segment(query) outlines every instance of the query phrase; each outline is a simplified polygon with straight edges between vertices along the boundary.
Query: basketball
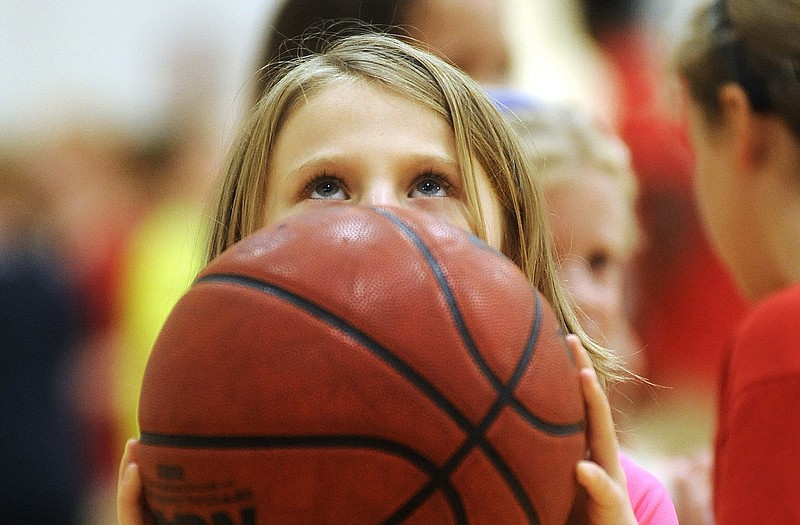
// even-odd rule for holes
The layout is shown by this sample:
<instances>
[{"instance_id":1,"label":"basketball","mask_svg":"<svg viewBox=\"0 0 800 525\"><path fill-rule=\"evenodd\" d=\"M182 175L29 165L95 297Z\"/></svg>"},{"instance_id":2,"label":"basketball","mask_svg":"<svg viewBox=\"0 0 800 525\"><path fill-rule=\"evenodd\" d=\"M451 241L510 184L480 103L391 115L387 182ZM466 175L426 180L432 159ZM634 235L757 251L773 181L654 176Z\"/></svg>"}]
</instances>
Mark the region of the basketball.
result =
<instances>
[{"instance_id":1,"label":"basketball","mask_svg":"<svg viewBox=\"0 0 800 525\"><path fill-rule=\"evenodd\" d=\"M345 206L322 206L259 231L237 243L209 264L173 309L154 344L143 381L139 408L140 440L132 452L140 468L147 504L157 523L176 525L334 524L564 524L577 490L573 469L585 452L584 406L577 369L553 310L510 260L474 236L426 215L404 209Z\"/></svg>"}]
</instances>

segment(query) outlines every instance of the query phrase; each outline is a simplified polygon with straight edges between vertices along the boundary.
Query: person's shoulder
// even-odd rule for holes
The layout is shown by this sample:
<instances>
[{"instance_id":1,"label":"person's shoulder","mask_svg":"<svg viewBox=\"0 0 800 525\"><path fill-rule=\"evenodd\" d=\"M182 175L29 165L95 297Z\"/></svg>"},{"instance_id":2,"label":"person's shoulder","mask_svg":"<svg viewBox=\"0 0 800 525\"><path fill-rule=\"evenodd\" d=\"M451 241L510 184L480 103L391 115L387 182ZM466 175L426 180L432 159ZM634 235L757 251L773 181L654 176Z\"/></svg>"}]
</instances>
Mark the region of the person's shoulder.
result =
<instances>
[{"instance_id":1,"label":"person's shoulder","mask_svg":"<svg viewBox=\"0 0 800 525\"><path fill-rule=\"evenodd\" d=\"M766 379L800 372L800 285L796 285L773 294L755 305L742 321L735 334L731 365L739 388L744 388L748 384Z\"/></svg>"},{"instance_id":2,"label":"person's shoulder","mask_svg":"<svg viewBox=\"0 0 800 525\"><path fill-rule=\"evenodd\" d=\"M757 329L763 324L770 326L784 323L788 320L795 321L800 318L800 283L777 292L769 296L754 306L745 318L742 324L742 330L753 329ZM800 329L799 325L796 329Z\"/></svg>"},{"instance_id":3,"label":"person's shoulder","mask_svg":"<svg viewBox=\"0 0 800 525\"><path fill-rule=\"evenodd\" d=\"M636 517L639 524L660 525L677 525L678 521L674 505L665 486L649 471L636 463L624 454L620 454L620 460L626 476L629 497Z\"/></svg>"}]
</instances>

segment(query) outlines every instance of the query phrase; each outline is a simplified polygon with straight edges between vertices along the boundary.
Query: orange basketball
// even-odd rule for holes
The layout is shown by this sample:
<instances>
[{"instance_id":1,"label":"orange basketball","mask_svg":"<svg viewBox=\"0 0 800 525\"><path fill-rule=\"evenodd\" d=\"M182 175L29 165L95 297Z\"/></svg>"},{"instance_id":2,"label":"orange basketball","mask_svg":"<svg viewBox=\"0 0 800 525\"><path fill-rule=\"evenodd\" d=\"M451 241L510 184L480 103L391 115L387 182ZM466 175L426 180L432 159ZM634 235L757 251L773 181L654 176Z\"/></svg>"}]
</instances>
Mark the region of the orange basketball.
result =
<instances>
[{"instance_id":1,"label":"orange basketball","mask_svg":"<svg viewBox=\"0 0 800 525\"><path fill-rule=\"evenodd\" d=\"M552 310L512 262L473 236L425 215L401 209L326 206L291 218L244 239L208 265L171 313L152 350L142 387L139 414L141 439L133 454L140 465L147 502L158 523L174 525L335 524L564 524L575 496L574 466L585 452L584 409L577 369Z\"/></svg>"}]
</instances>

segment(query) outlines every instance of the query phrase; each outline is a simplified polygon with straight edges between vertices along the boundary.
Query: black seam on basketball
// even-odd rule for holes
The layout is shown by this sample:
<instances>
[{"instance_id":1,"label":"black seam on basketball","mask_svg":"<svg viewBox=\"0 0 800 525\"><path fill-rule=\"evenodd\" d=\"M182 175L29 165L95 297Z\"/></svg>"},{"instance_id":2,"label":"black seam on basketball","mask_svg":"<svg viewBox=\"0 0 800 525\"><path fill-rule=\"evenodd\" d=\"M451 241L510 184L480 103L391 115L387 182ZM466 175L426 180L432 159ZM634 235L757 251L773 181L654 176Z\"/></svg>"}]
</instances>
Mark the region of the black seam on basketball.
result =
<instances>
[{"instance_id":1,"label":"black seam on basketball","mask_svg":"<svg viewBox=\"0 0 800 525\"><path fill-rule=\"evenodd\" d=\"M451 457L441 470L449 476L454 471L477 445L495 467L510 489L531 523L539 523L538 516L532 503L525 493L524 489L500 456L491 446L484 446L475 436L483 437L488 429L495 421L502 411L509 403L511 392L518 382L533 353L541 324L541 313L539 299L535 297L536 305L533 325L528 338L524 352L507 387L498 392L498 397L477 427L474 433L470 433L467 440ZM437 479L432 479L420 489L416 495L397 511L398 520L390 520L391 523L400 523L414 508L408 508L413 502L424 499L434 492L437 487Z\"/></svg>"},{"instance_id":2,"label":"black seam on basketball","mask_svg":"<svg viewBox=\"0 0 800 525\"><path fill-rule=\"evenodd\" d=\"M408 380L440 408L464 431L468 432L473 426L470 420L463 414L434 386L412 368L366 334L339 317L320 306L292 292L278 286L256 279L244 276L223 274L206 275L197 280L195 284L209 283L210 282L236 284L250 288L279 298L310 314L314 317L347 335L384 361Z\"/></svg>"},{"instance_id":3,"label":"black seam on basketball","mask_svg":"<svg viewBox=\"0 0 800 525\"><path fill-rule=\"evenodd\" d=\"M449 310L464 343L470 355L498 394L508 387L494 373L480 354L467 328L456 302L455 297L443 271L430 250L414 230L400 219L386 210L378 208L371 209L384 216L398 226L402 231L420 251L434 274L441 291L445 297ZM564 436L576 434L583 430L583 421L561 424L547 421L533 414L512 396L509 403L513 410L529 423L542 431L555 436ZM536 303L536 315L540 315L540 308L538 295L533 293ZM535 325L534 343L538 335L539 326ZM520 375L524 370L516 370Z\"/></svg>"},{"instance_id":4,"label":"black seam on basketball","mask_svg":"<svg viewBox=\"0 0 800 525\"><path fill-rule=\"evenodd\" d=\"M437 486L442 492L459 524L467 524L466 512L460 495L451 482L442 475L439 468L428 459L411 448L391 440L359 435L291 435L269 436L216 436L170 435L154 433L141 433L140 441L143 445L182 448L213 449L233 450L248 449L334 449L374 450L387 453L405 460L438 481Z\"/></svg>"}]
</instances>

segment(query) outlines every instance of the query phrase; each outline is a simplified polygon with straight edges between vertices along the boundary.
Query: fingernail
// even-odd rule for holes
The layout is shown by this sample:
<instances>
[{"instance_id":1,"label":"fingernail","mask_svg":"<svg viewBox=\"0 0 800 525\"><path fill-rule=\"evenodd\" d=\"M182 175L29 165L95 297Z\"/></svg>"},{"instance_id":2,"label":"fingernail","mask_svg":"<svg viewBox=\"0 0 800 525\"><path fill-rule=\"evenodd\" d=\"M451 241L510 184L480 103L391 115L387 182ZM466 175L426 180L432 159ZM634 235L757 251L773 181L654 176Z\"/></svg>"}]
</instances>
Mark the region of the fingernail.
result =
<instances>
[{"instance_id":1,"label":"fingernail","mask_svg":"<svg viewBox=\"0 0 800 525\"><path fill-rule=\"evenodd\" d=\"M577 463L576 470L579 480L588 481L592 479L595 475L598 468L596 464L591 461L587 460L581 460Z\"/></svg>"},{"instance_id":2,"label":"fingernail","mask_svg":"<svg viewBox=\"0 0 800 525\"><path fill-rule=\"evenodd\" d=\"M132 480L137 473L138 469L138 465L135 463L129 463L124 469L122 481L127 484Z\"/></svg>"}]
</instances>

